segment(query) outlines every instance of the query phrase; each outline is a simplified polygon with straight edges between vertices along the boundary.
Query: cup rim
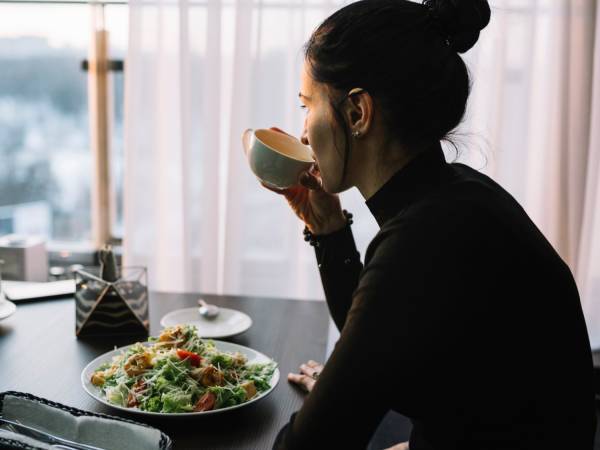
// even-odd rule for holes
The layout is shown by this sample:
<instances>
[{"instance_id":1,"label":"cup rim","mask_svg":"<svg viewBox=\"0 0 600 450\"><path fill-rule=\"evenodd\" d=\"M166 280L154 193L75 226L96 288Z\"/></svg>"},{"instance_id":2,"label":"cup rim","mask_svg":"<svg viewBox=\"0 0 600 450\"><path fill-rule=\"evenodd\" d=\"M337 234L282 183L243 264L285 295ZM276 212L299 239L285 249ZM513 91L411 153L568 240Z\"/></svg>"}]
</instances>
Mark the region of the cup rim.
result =
<instances>
[{"instance_id":1,"label":"cup rim","mask_svg":"<svg viewBox=\"0 0 600 450\"><path fill-rule=\"evenodd\" d=\"M292 139L297 142L301 145L311 150L312 154L312 149L308 146L304 144L294 137L286 134L280 133L269 129L262 128L254 130L254 136L260 143L276 153L285 157L292 160L304 163L313 163L316 161L312 155L310 160L300 159L295 157L288 154L285 154L273 147L264 142L257 134L259 132L265 132L282 134L284 136L288 139Z\"/></svg>"}]
</instances>

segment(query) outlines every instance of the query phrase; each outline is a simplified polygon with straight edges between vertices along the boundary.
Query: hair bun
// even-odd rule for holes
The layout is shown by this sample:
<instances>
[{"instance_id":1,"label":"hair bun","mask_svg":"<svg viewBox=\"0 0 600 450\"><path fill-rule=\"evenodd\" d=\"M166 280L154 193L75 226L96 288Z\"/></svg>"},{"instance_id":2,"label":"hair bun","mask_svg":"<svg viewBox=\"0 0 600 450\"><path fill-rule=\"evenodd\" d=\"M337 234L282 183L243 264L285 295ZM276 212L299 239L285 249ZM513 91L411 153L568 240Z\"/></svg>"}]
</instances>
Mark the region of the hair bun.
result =
<instances>
[{"instance_id":1,"label":"hair bun","mask_svg":"<svg viewBox=\"0 0 600 450\"><path fill-rule=\"evenodd\" d=\"M444 33L448 36L449 42L453 49L459 53L463 53L470 49L477 41L481 30L489 23L491 12L487 0L424 0L423 4L428 7L435 20L439 23Z\"/></svg>"}]
</instances>

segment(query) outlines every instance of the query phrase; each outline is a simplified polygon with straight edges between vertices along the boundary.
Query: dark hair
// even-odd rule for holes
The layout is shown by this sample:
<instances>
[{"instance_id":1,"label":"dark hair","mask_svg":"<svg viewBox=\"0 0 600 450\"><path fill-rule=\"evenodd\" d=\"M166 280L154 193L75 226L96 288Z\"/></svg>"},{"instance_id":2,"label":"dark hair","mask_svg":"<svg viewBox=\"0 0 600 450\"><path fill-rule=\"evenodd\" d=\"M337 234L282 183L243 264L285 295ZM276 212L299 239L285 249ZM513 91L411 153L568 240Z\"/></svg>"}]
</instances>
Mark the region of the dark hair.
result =
<instances>
[{"instance_id":1,"label":"dark hair","mask_svg":"<svg viewBox=\"0 0 600 450\"><path fill-rule=\"evenodd\" d=\"M459 55L473 46L479 37L479 32L490 20L490 9L486 0L424 0L422 4L404 0L362 0L350 4L331 15L314 31L305 47L305 55L311 77L333 89L331 103L337 120L345 131L346 146L344 169L344 177L350 149L350 130L339 109L352 88L361 88L368 91L380 108L387 127L406 148L416 148L444 139L460 122L464 114L470 87L469 75L465 64Z\"/></svg>"}]
</instances>

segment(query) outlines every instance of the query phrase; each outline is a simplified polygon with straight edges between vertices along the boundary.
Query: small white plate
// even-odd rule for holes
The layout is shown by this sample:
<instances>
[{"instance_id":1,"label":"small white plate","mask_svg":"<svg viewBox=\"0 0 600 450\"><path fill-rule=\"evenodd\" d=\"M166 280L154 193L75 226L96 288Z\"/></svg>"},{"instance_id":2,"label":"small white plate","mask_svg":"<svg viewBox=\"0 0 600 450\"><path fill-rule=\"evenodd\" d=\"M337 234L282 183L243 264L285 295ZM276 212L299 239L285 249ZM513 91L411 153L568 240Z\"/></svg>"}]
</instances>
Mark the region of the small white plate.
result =
<instances>
[{"instance_id":1,"label":"small white plate","mask_svg":"<svg viewBox=\"0 0 600 450\"><path fill-rule=\"evenodd\" d=\"M193 307L173 311L163 316L160 322L161 326L168 327L183 324L187 324L194 325L197 329L199 336L205 338L221 338L230 337L241 333L249 329L252 325L252 321L250 317L244 313L237 310L219 307L219 314L216 318L208 320L199 314L198 307Z\"/></svg>"},{"instance_id":2,"label":"small white plate","mask_svg":"<svg viewBox=\"0 0 600 450\"><path fill-rule=\"evenodd\" d=\"M8 300L7 300L2 297L0 297L0 320L4 319L10 316L14 313L16 309L16 305Z\"/></svg>"},{"instance_id":3,"label":"small white plate","mask_svg":"<svg viewBox=\"0 0 600 450\"><path fill-rule=\"evenodd\" d=\"M273 391L279 382L280 374L278 367L275 370L270 381L270 388L249 400L243 403L233 406L208 411L184 413L162 413L143 411L137 408L131 408L119 406L111 403L106 400L101 389L91 383L91 377L95 370L103 364L111 362L113 357L120 354L133 345L128 345L103 354L92 361L84 368L81 374L81 381L84 391L98 401L110 407L126 412L149 416L178 417L200 416L216 414L227 411L244 407L264 398ZM246 356L249 364L270 362L272 359L261 353L250 348L236 344L222 341L214 341L215 347L221 352L235 353L238 352ZM144 345L150 345L147 341Z\"/></svg>"}]
</instances>

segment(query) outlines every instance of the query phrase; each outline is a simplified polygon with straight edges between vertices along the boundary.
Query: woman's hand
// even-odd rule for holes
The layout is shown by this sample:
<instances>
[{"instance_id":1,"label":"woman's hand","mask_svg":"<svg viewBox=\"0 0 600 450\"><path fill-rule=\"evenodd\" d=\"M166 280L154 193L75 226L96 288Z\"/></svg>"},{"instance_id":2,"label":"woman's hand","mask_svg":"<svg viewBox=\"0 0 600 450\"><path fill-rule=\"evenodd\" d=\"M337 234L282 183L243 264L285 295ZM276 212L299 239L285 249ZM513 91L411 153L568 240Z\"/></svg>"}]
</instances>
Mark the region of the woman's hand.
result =
<instances>
[{"instance_id":1,"label":"woman's hand","mask_svg":"<svg viewBox=\"0 0 600 450\"><path fill-rule=\"evenodd\" d=\"M405 443L400 443L388 448L388 449L385 450L409 450L409 443L407 442L403 442Z\"/></svg>"},{"instance_id":2,"label":"woman's hand","mask_svg":"<svg viewBox=\"0 0 600 450\"><path fill-rule=\"evenodd\" d=\"M316 235L323 235L331 233L345 227L346 220L342 212L339 196L335 194L330 194L323 190L321 178L317 167L313 166L311 169L302 173L299 180L300 184L284 189L276 189L268 186L263 183L264 187L285 197L294 212L307 226L311 232ZM285 132L272 126L272 130L286 134Z\"/></svg>"},{"instance_id":3,"label":"woman's hand","mask_svg":"<svg viewBox=\"0 0 600 450\"><path fill-rule=\"evenodd\" d=\"M308 392L311 392L312 389L317 380L319 375L323 369L323 365L320 364L312 360L310 360L305 364L300 365L300 374L288 373L288 381L289 381L299 386Z\"/></svg>"}]
</instances>

